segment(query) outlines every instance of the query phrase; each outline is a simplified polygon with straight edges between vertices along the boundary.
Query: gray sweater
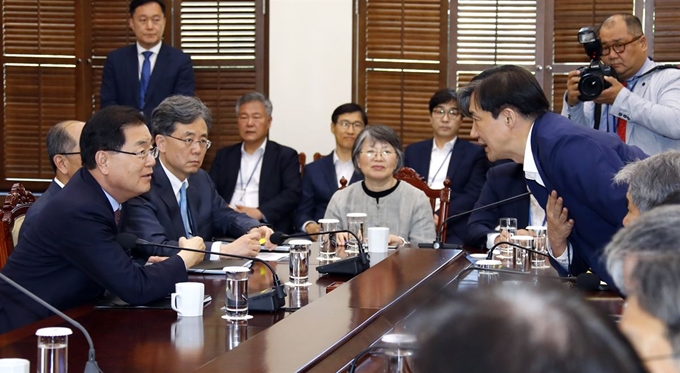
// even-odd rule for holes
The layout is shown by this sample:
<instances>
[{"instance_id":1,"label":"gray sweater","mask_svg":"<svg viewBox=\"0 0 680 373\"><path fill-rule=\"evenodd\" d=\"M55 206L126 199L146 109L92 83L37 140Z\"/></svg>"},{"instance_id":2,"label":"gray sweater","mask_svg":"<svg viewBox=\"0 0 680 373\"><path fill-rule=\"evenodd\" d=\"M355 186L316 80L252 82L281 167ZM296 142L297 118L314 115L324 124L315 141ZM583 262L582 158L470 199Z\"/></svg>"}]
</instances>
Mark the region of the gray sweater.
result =
<instances>
[{"instance_id":1,"label":"gray sweater","mask_svg":"<svg viewBox=\"0 0 680 373\"><path fill-rule=\"evenodd\" d=\"M340 220L340 227L345 230L348 226L346 214L362 212L367 214L366 227L389 227L389 233L405 238L412 243L431 242L435 240L435 227L432 210L427 196L420 190L405 182L400 182L394 191L387 195L378 199L369 196L363 189L362 182L358 182L334 193L327 207L324 218L334 218Z\"/></svg>"}]
</instances>

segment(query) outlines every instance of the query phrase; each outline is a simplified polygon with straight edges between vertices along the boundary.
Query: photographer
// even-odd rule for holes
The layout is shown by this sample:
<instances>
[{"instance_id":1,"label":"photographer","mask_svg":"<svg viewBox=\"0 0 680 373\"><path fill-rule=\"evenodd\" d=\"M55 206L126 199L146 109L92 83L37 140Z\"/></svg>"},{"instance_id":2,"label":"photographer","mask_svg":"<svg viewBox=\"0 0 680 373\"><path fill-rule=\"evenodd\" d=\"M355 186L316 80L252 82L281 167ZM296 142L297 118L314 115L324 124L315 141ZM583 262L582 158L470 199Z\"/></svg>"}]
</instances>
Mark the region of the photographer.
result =
<instances>
[{"instance_id":1,"label":"photographer","mask_svg":"<svg viewBox=\"0 0 680 373\"><path fill-rule=\"evenodd\" d=\"M575 123L589 126L600 130L617 134L627 144L639 146L645 153L652 155L670 149L680 149L680 69L660 67L647 56L647 41L638 18L628 14L616 14L604 21L599 30L599 35L602 45L602 62L612 68L618 76L618 80L610 76L604 76L604 81L612 86L605 89L591 102L579 101L579 93L580 70L574 70L569 73L566 93L562 113ZM601 104L601 109L596 109L596 104ZM601 114L596 118L598 110Z\"/></svg>"}]
</instances>

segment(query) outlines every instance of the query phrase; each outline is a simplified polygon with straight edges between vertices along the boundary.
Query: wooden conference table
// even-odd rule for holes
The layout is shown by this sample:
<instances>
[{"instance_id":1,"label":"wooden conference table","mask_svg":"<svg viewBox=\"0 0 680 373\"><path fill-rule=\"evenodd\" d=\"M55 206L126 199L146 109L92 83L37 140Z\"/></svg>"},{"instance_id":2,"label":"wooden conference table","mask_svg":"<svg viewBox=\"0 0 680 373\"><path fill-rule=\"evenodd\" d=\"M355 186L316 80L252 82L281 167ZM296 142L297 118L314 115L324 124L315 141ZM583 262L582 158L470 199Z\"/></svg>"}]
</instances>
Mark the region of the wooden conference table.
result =
<instances>
[{"instance_id":1,"label":"wooden conference table","mask_svg":"<svg viewBox=\"0 0 680 373\"><path fill-rule=\"evenodd\" d=\"M98 364L104 373L165 372L334 372L345 369L355 355L388 333L399 330L405 320L431 299L471 264L463 251L404 248L386 254L372 254L372 268L353 278L317 275L318 249L315 243L312 248L309 273L311 286L298 288L287 287L286 308L302 307L293 312L289 310L271 314L258 312L248 321L232 322L222 319L226 281L222 275L190 275L190 281L202 281L213 300L205 307L203 317L178 319L174 310L134 309L100 310L87 305L66 312L88 330L94 342ZM15 357L29 359L35 368L37 352L35 330L48 326L70 326L54 316L0 336L0 357ZM79 331L73 328L75 333L69 337L69 368L71 372L82 372L87 358L87 342ZM255 265L248 285L251 292L269 287L272 276ZM272 263L283 282L288 280L288 262ZM325 289L332 283L346 281L328 294ZM360 371L375 371L370 358Z\"/></svg>"}]
</instances>

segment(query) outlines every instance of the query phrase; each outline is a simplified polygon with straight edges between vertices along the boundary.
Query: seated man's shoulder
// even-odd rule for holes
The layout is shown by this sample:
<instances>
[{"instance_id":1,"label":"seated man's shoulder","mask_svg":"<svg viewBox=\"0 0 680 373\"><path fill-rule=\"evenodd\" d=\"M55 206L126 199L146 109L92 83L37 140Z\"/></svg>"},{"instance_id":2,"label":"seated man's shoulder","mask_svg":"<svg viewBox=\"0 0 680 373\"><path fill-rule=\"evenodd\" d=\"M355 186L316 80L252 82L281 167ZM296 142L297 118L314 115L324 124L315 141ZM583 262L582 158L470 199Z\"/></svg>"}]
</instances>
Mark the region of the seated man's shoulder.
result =
<instances>
[{"instance_id":1,"label":"seated man's shoulder","mask_svg":"<svg viewBox=\"0 0 680 373\"><path fill-rule=\"evenodd\" d=\"M431 147L432 143L432 138L428 139L413 143L405 147L405 152L411 152L416 151L423 148Z\"/></svg>"},{"instance_id":2,"label":"seated man's shoulder","mask_svg":"<svg viewBox=\"0 0 680 373\"><path fill-rule=\"evenodd\" d=\"M456 141L456 145L460 145L461 147L462 148L468 152L484 153L483 147L477 144L470 141L459 138Z\"/></svg>"},{"instance_id":3,"label":"seated man's shoulder","mask_svg":"<svg viewBox=\"0 0 680 373\"><path fill-rule=\"evenodd\" d=\"M130 53L132 53L136 54L136 44L130 44L113 50L108 53L107 57L110 58L114 58L126 55Z\"/></svg>"},{"instance_id":4,"label":"seated man's shoulder","mask_svg":"<svg viewBox=\"0 0 680 373\"><path fill-rule=\"evenodd\" d=\"M269 145L273 148L277 149L280 153L282 155L289 155L287 156L293 155L297 156L298 152L294 149L290 147L280 144L274 141L269 141Z\"/></svg>"},{"instance_id":5,"label":"seated man's shoulder","mask_svg":"<svg viewBox=\"0 0 680 373\"><path fill-rule=\"evenodd\" d=\"M521 174L522 177L524 177L523 169L523 165L513 162L507 162L494 166L489 169L487 178L504 177L511 177L517 174Z\"/></svg>"}]
</instances>

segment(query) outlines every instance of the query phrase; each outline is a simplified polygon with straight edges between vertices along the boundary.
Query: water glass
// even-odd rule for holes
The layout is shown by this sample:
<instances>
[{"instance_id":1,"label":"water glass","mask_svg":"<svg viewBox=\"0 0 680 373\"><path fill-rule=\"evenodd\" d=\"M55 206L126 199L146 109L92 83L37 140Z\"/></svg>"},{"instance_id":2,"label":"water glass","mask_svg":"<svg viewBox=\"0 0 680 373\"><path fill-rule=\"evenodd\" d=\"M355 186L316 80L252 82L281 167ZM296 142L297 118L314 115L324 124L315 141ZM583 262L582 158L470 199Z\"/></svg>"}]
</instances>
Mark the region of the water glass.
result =
<instances>
[{"instance_id":1,"label":"water glass","mask_svg":"<svg viewBox=\"0 0 680 373\"><path fill-rule=\"evenodd\" d=\"M385 335L381 338L381 342L386 345L385 352L387 359L384 371L388 373L406 373L414 371L414 366L413 357L416 341L416 337L409 334L392 333Z\"/></svg>"},{"instance_id":2,"label":"water glass","mask_svg":"<svg viewBox=\"0 0 680 373\"><path fill-rule=\"evenodd\" d=\"M531 268L531 262L529 259L529 251L522 249L523 248L533 249L533 236L512 236L511 242L521 247L513 247L513 260L515 269L522 271L529 271Z\"/></svg>"},{"instance_id":3,"label":"water glass","mask_svg":"<svg viewBox=\"0 0 680 373\"><path fill-rule=\"evenodd\" d=\"M517 231L517 219L509 217L500 218L499 225L499 229L501 234L506 234L510 237L516 235ZM513 250L511 246L504 244L500 246L501 251L501 255L498 257L507 258L512 257Z\"/></svg>"},{"instance_id":4,"label":"water glass","mask_svg":"<svg viewBox=\"0 0 680 373\"><path fill-rule=\"evenodd\" d=\"M331 233L327 234L319 234L318 237L319 250L321 258L329 258L335 255L335 234ZM320 226L320 231L324 232L329 231L337 231L339 226L339 219L320 219L318 222Z\"/></svg>"},{"instance_id":5,"label":"water glass","mask_svg":"<svg viewBox=\"0 0 680 373\"><path fill-rule=\"evenodd\" d=\"M68 335L72 335L72 330L64 327L49 327L36 330L38 353L36 372L40 373L68 373Z\"/></svg>"},{"instance_id":6,"label":"water glass","mask_svg":"<svg viewBox=\"0 0 680 373\"><path fill-rule=\"evenodd\" d=\"M527 229L534 238L533 243L533 248L534 250L547 255L548 254L547 245L547 231L545 226L528 226ZM533 253L531 254L532 260L532 267L537 269L550 268L546 261L547 257L543 255Z\"/></svg>"},{"instance_id":7,"label":"water glass","mask_svg":"<svg viewBox=\"0 0 680 373\"><path fill-rule=\"evenodd\" d=\"M312 242L308 240L292 240L288 242L290 247L289 252L290 255L289 260L289 280L294 285L302 285L306 284L308 279L309 259L310 247Z\"/></svg>"},{"instance_id":8,"label":"water glass","mask_svg":"<svg viewBox=\"0 0 680 373\"><path fill-rule=\"evenodd\" d=\"M362 246L365 241L365 225L367 214L363 213L348 213L347 216L348 226L348 230L354 233L358 238L361 242ZM358 244L357 240L353 235L349 235L348 239L347 248L346 252L358 252Z\"/></svg>"},{"instance_id":9,"label":"water glass","mask_svg":"<svg viewBox=\"0 0 680 373\"><path fill-rule=\"evenodd\" d=\"M237 266L223 267L226 275L226 314L227 318L240 319L247 318L248 312L248 279L250 275L250 269L245 267Z\"/></svg>"}]
</instances>

